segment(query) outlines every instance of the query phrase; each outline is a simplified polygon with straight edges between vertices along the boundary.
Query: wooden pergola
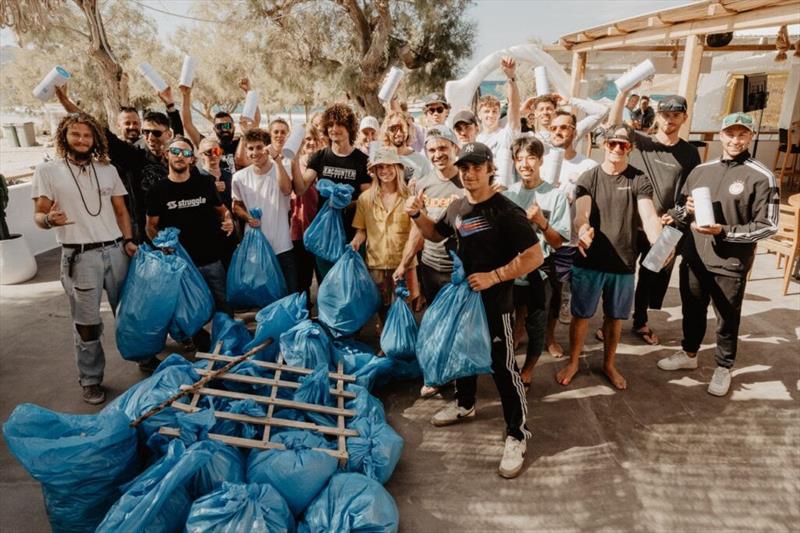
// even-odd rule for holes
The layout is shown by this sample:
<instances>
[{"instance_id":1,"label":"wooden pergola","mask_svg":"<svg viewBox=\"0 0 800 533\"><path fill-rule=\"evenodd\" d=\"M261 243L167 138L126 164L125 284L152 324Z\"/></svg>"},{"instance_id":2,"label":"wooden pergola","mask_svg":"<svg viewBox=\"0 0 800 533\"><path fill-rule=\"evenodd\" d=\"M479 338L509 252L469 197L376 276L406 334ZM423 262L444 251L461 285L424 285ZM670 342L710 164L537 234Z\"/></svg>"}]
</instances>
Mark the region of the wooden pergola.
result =
<instances>
[{"instance_id":1,"label":"wooden pergola","mask_svg":"<svg viewBox=\"0 0 800 533\"><path fill-rule=\"evenodd\" d=\"M737 52L775 50L775 45L753 44L732 44L722 47L706 48L706 35L779 26L800 23L800 0L700 0L689 4L612 22L565 35L559 39L557 47L572 53L571 84L571 94L578 94L581 81L585 78L587 60L589 53L616 52L660 52L673 50L676 46L683 50L683 55L678 92L687 99L690 116L693 110L704 51L725 52ZM686 123L682 134L687 135L690 125Z\"/></svg>"}]
</instances>

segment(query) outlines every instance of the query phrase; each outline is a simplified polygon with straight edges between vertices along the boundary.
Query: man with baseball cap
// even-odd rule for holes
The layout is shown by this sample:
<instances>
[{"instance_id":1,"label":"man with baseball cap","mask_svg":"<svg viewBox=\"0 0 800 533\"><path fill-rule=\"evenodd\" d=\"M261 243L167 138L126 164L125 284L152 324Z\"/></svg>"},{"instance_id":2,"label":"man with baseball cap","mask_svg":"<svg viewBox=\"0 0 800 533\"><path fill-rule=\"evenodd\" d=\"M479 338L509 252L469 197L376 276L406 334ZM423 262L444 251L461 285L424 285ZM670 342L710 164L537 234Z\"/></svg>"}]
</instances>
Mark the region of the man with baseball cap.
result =
<instances>
[{"instance_id":1,"label":"man with baseball cap","mask_svg":"<svg viewBox=\"0 0 800 533\"><path fill-rule=\"evenodd\" d=\"M479 128L477 119L473 112L468 110L461 110L454 115L453 122L453 128L460 144L465 144L475 142L479 131Z\"/></svg>"},{"instance_id":2,"label":"man with baseball cap","mask_svg":"<svg viewBox=\"0 0 800 533\"><path fill-rule=\"evenodd\" d=\"M570 362L556 374L556 380L563 385L568 385L578 371L578 364L590 318L594 315L601 297L603 302L604 373L617 389L627 389L627 382L616 367L616 349L620 338L621 322L629 317L633 302L637 249L636 227L641 223L649 241L653 244L660 235L662 226L653 203L653 188L651 182L642 170L628 164L628 158L633 148L634 132L630 126L620 123L612 126L607 130L604 145L604 163L584 173L578 180L576 191L574 228L578 231L578 255L572 268L571 284Z\"/></svg>"},{"instance_id":3,"label":"man with baseball cap","mask_svg":"<svg viewBox=\"0 0 800 533\"><path fill-rule=\"evenodd\" d=\"M370 143L376 140L380 125L377 119L373 116L365 116L360 120L358 136L354 146L369 156L369 149Z\"/></svg>"},{"instance_id":4,"label":"man with baseball cap","mask_svg":"<svg viewBox=\"0 0 800 533\"><path fill-rule=\"evenodd\" d=\"M492 375L500 395L506 426L505 450L498 471L502 477L513 478L521 471L529 432L526 426L527 403L524 387L515 361L512 343L513 281L535 270L543 263L542 250L532 226L523 210L493 188L494 170L492 150L480 143L469 143L462 148L456 163L467 195L452 202L438 223L425 214L423 192L410 197L406 204L406 210L424 237L437 243L453 236L456 251L463 263L471 289L481 293L491 338ZM456 381L456 400L432 417L433 425L442 426L457 423L475 415L477 376L471 376Z\"/></svg>"},{"instance_id":5,"label":"man with baseball cap","mask_svg":"<svg viewBox=\"0 0 800 533\"><path fill-rule=\"evenodd\" d=\"M679 137L680 129L688 119L686 99L678 95L669 95L658 102L655 123L658 130L652 136L642 132L635 132L634 149L630 157L630 164L643 171L651 181L653 189L653 200L658 216L663 215L674 206L679 192L687 176L701 161L696 147ZM651 345L659 344L660 340L648 323L648 309L661 309L674 265L673 260L659 272L655 273L640 265L635 293L632 331L644 342ZM638 231L637 242L640 261L643 261L650 249L650 245L644 232ZM614 110L619 121L625 93L619 93Z\"/></svg>"},{"instance_id":6,"label":"man with baseball cap","mask_svg":"<svg viewBox=\"0 0 800 533\"><path fill-rule=\"evenodd\" d=\"M679 268L683 331L682 350L657 362L661 370L697 369L698 365L697 355L706 330L706 318L709 302L713 305L717 318L715 355L717 366L707 390L711 395L725 396L730 388L731 370L735 360L741 312L748 272L753 264L757 241L776 233L779 214L779 189L774 175L766 166L750 156L748 149L754 136L753 118L744 113L732 113L722 120L720 135L722 155L719 159L697 166L689 175L682 189L678 203L669 215L686 234L682 242L683 260ZM693 196L695 189L708 188L713 202L714 224L700 227L694 222L695 205Z\"/></svg>"},{"instance_id":7,"label":"man with baseball cap","mask_svg":"<svg viewBox=\"0 0 800 533\"><path fill-rule=\"evenodd\" d=\"M449 115L450 107L443 95L437 93L433 93L426 96L424 100L424 104L425 126L430 127L436 125L443 125Z\"/></svg>"}]
</instances>

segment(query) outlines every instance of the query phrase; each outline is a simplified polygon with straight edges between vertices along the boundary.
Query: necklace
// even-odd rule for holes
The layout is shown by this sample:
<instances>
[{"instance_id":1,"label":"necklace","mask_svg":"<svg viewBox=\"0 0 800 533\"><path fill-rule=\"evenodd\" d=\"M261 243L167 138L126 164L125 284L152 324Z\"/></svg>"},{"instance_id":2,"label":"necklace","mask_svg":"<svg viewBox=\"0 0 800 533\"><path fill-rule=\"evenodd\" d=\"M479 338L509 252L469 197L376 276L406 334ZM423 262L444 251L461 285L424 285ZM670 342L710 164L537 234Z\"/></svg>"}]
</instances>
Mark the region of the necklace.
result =
<instances>
[{"instance_id":1,"label":"necklace","mask_svg":"<svg viewBox=\"0 0 800 533\"><path fill-rule=\"evenodd\" d=\"M99 185L99 180L93 162L90 161L90 163L93 173L97 190L99 208L96 213L92 213L87 204L77 179L72 169L69 161L65 157L65 162L75 184L78 190L83 204L86 211L90 216L95 217L99 216L102 210L102 204L101 193Z\"/></svg>"}]
</instances>

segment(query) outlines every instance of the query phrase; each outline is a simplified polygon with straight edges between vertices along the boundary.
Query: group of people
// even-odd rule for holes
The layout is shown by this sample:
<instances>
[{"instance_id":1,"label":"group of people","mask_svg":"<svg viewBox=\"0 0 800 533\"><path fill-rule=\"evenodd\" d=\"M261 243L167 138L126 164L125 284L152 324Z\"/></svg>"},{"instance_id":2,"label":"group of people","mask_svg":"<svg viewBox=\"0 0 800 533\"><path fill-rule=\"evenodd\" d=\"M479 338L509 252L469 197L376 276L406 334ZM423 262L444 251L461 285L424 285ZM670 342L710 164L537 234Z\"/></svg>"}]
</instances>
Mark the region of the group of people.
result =
<instances>
[{"instance_id":1,"label":"group of people","mask_svg":"<svg viewBox=\"0 0 800 533\"><path fill-rule=\"evenodd\" d=\"M658 362L660 370L696 369L709 302L717 313L716 370L707 391L723 397L729 390L747 273L753 262L756 241L777 231L779 191L773 174L747 152L755 131L751 116L737 112L724 118L720 130L722 157L702 164L696 149L678 134L687 119L687 100L677 95L661 98L653 115L655 134L637 132L623 119L629 94L620 92L612 109L590 100L553 94L521 100L516 81L516 62L505 56L499 65L507 80L507 111L494 96L481 96L475 110L453 110L441 94L426 96L420 125L395 98L388 106L382 124L374 116L359 119L348 104L334 103L308 121L303 147L291 160L283 152L292 125L279 117L260 129L260 116L235 122L225 111L213 116L214 136L203 137L191 121L191 87L181 87L181 111L176 110L169 87L160 94L168 112L121 110L116 124L121 138L78 109L62 88L56 94L69 112L55 133L57 158L36 168L33 187L37 225L55 230L62 247L61 281L70 300L80 383L87 403L104 402L101 294L104 289L115 310L130 258L138 246L166 227L178 227L180 241L210 286L218 311L232 313L225 298L225 271L243 227L260 229L276 254L289 291L309 291L314 275L320 283L333 264L304 250L303 236L325 199L314 188L320 179L353 187L353 202L341 211L349 245L361 252L383 299L378 322L379 329L394 295L394 284L405 281L415 310L421 311L451 279L453 250L462 261L471 288L481 293L491 337L492 375L501 398L507 438L498 474L511 479L521 472L528 437L526 392L542 351L561 358L566 351L556 340L559 314L566 305L570 311L568 361L554 376L564 386L575 378L589 322L603 299L603 324L594 334L603 344L605 374L616 389L628 387L615 359L623 322L633 316L633 332L648 345L661 342L648 321L648 309L660 309L675 261L671 259L659 273L636 267L668 224L682 230L680 277L683 323L682 350ZM461 422L475 415L476 376L456 380L454 400L431 418L437 427ZM699 227L694 221L693 189L709 187L717 224ZM596 127L603 128L601 164L578 153L580 141ZM525 363L519 369L514 351L524 333L528 337ZM556 154L563 160L555 174L544 174L543 165ZM439 394L440 388L422 387L422 396ZM260 220L250 213L256 207L263 211Z\"/></svg>"}]
</instances>

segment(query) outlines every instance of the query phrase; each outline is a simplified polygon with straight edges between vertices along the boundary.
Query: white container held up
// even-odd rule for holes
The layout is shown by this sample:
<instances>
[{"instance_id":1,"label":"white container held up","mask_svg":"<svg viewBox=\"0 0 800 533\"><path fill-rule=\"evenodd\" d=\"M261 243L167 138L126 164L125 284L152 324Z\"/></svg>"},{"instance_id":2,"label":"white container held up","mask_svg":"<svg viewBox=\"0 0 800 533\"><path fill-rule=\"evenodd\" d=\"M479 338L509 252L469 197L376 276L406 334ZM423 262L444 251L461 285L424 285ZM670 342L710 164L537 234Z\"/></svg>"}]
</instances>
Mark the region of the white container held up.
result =
<instances>
[{"instance_id":1,"label":"white container held up","mask_svg":"<svg viewBox=\"0 0 800 533\"><path fill-rule=\"evenodd\" d=\"M559 181L560 173L564 158L565 150L561 148L549 147L548 151L543 157L542 164L540 170L540 175L542 179L552 185L557 186Z\"/></svg>"},{"instance_id":2,"label":"white container held up","mask_svg":"<svg viewBox=\"0 0 800 533\"><path fill-rule=\"evenodd\" d=\"M659 238L649 251L642 263L644 267L653 272L660 272L663 268L668 258L677 245L682 235L682 232L670 226L664 226L661 234Z\"/></svg>"},{"instance_id":3,"label":"white container held up","mask_svg":"<svg viewBox=\"0 0 800 533\"><path fill-rule=\"evenodd\" d=\"M55 87L63 87L71 77L70 73L60 66L57 66L52 69L32 91L34 96L38 99L44 102L50 100L55 94Z\"/></svg>"},{"instance_id":4,"label":"white container held up","mask_svg":"<svg viewBox=\"0 0 800 533\"><path fill-rule=\"evenodd\" d=\"M377 97L384 103L390 102L394 96L400 83L404 76L404 71L401 69L396 67L392 67L386 76Z\"/></svg>"},{"instance_id":5,"label":"white container held up","mask_svg":"<svg viewBox=\"0 0 800 533\"><path fill-rule=\"evenodd\" d=\"M168 85L161 75L147 62L143 62L138 65L139 71L156 91L160 93L166 89Z\"/></svg>"},{"instance_id":6,"label":"white container held up","mask_svg":"<svg viewBox=\"0 0 800 533\"><path fill-rule=\"evenodd\" d=\"M709 187L700 187L692 190L691 193L694 203L695 215L695 221L697 226L711 226L715 224L715 219L710 191Z\"/></svg>"},{"instance_id":7,"label":"white container held up","mask_svg":"<svg viewBox=\"0 0 800 533\"><path fill-rule=\"evenodd\" d=\"M621 92L626 92L640 82L655 75L656 70L654 65L650 59L646 59L635 67L630 71L624 74L614 82L617 88Z\"/></svg>"},{"instance_id":8,"label":"white container held up","mask_svg":"<svg viewBox=\"0 0 800 533\"><path fill-rule=\"evenodd\" d=\"M257 107L258 107L258 99L259 95L257 90L249 90L246 95L244 105L241 114L241 116L249 119L254 120Z\"/></svg>"},{"instance_id":9,"label":"white container held up","mask_svg":"<svg viewBox=\"0 0 800 533\"><path fill-rule=\"evenodd\" d=\"M197 63L196 59L193 57L185 54L182 66L179 84L181 86L191 87L196 69Z\"/></svg>"},{"instance_id":10,"label":"white container held up","mask_svg":"<svg viewBox=\"0 0 800 533\"><path fill-rule=\"evenodd\" d=\"M305 137L305 125L299 124L294 127L290 135L283 148L283 156L288 159L294 159L299 152L303 144Z\"/></svg>"},{"instance_id":11,"label":"white container held up","mask_svg":"<svg viewBox=\"0 0 800 533\"><path fill-rule=\"evenodd\" d=\"M546 68L543 66L537 66L534 70L536 89L537 96L541 96L545 95L550 94L550 90L548 81Z\"/></svg>"}]
</instances>

